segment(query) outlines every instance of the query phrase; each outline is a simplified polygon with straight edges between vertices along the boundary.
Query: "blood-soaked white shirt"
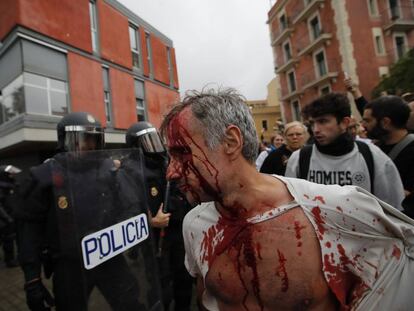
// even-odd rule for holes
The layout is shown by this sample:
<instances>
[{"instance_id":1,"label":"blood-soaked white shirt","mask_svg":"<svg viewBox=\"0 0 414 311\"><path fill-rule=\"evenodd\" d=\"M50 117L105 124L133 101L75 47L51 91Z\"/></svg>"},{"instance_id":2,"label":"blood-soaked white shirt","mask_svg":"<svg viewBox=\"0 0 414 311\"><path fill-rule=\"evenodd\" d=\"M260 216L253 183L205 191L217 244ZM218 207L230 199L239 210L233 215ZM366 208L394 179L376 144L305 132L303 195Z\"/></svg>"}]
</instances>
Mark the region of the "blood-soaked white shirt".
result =
<instances>
[{"instance_id":1,"label":"blood-soaked white shirt","mask_svg":"<svg viewBox=\"0 0 414 311\"><path fill-rule=\"evenodd\" d=\"M414 221L399 212L394 208L362 189L354 186L321 185L297 179L279 177L285 184L296 202L285 206L251 218L248 222L255 223L275 217L295 206L300 206L312 224L320 243L323 272L328 285L343 307L353 310L410 310L414 304L414 296L411 292L414 284ZM183 230L186 252L185 265L191 275L205 278L209 269L209 261L207 257L211 255L211 249L223 239L223 232L218 225L220 215L211 201L200 205L188 213L184 220ZM218 310L217 302L206 290L203 297L203 303L208 310ZM205 242L206 234L213 245L207 249Z\"/></svg>"}]
</instances>

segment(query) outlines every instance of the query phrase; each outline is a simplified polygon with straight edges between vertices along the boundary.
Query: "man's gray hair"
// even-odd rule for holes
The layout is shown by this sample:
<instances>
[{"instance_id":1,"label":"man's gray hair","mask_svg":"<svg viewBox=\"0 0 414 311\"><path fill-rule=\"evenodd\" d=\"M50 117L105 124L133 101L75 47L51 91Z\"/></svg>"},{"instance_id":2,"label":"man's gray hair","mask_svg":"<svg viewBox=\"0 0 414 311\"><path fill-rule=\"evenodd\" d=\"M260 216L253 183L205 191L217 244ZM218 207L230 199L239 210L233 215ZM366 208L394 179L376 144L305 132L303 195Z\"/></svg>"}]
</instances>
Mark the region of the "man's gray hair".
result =
<instances>
[{"instance_id":1,"label":"man's gray hair","mask_svg":"<svg viewBox=\"0 0 414 311\"><path fill-rule=\"evenodd\" d=\"M196 91L188 91L182 101L175 106L171 110L164 119L161 126L161 132L164 137L168 126L172 119L176 116L185 108L189 106L193 114L200 123L205 133L205 143L211 151L218 146L224 139L227 127L231 125L235 125L240 129L243 139L242 156L251 163L254 163L257 156L258 148L258 140L254 121L249 108L245 103L245 98L234 89L228 88L223 89L204 89L200 92Z\"/></svg>"}]
</instances>

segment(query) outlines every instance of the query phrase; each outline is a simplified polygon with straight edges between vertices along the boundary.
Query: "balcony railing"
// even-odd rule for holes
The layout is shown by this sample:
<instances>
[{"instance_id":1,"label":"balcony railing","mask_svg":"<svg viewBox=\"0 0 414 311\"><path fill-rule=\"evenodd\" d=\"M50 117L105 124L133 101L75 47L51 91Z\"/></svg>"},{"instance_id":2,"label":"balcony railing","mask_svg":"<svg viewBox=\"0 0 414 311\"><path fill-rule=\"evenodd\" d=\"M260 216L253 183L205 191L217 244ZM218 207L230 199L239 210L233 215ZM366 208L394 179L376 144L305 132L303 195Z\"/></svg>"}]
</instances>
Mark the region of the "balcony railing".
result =
<instances>
[{"instance_id":1,"label":"balcony railing","mask_svg":"<svg viewBox=\"0 0 414 311\"><path fill-rule=\"evenodd\" d=\"M329 44L333 36L331 32L330 28L324 27L324 28L320 30L319 34L315 39L311 38L310 34L307 32L296 40L296 47L295 47L299 57L307 53L311 53L326 43Z\"/></svg>"},{"instance_id":2,"label":"balcony railing","mask_svg":"<svg viewBox=\"0 0 414 311\"><path fill-rule=\"evenodd\" d=\"M414 10L413 6L396 6L392 7L389 7L381 12L380 13L384 31L405 31L409 30L414 29Z\"/></svg>"},{"instance_id":3,"label":"balcony railing","mask_svg":"<svg viewBox=\"0 0 414 311\"><path fill-rule=\"evenodd\" d=\"M336 59L325 60L325 66L317 67L318 68L313 67L305 73L301 75L300 85L301 85L303 91L308 88L315 87L322 85L326 83L332 79L336 79L338 77L340 69L338 63Z\"/></svg>"},{"instance_id":4,"label":"balcony railing","mask_svg":"<svg viewBox=\"0 0 414 311\"><path fill-rule=\"evenodd\" d=\"M280 65L277 67L276 72L277 74L288 71L290 69L296 64L299 62L299 59L295 57L290 57L289 59L285 61Z\"/></svg>"},{"instance_id":5,"label":"balcony railing","mask_svg":"<svg viewBox=\"0 0 414 311\"><path fill-rule=\"evenodd\" d=\"M286 22L285 26L278 31L274 33L273 32L272 40L272 46L274 46L285 40L293 31L293 28L291 23L289 19L287 19Z\"/></svg>"},{"instance_id":6,"label":"balcony railing","mask_svg":"<svg viewBox=\"0 0 414 311\"><path fill-rule=\"evenodd\" d=\"M312 13L316 11L319 7L324 5L325 0L310 0L305 6L305 2L302 0L298 0L295 6L293 7L292 12L292 24L296 24L304 20L309 17Z\"/></svg>"}]
</instances>

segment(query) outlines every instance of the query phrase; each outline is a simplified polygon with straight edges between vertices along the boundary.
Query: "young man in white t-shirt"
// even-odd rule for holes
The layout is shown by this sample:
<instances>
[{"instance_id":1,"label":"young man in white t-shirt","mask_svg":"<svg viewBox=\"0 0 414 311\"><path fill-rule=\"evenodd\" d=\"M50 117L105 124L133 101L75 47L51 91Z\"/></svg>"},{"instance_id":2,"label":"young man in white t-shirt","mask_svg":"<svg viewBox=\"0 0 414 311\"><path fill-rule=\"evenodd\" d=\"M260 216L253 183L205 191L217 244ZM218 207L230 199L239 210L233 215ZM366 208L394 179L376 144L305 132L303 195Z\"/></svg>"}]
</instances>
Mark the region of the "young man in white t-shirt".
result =
<instances>
[{"instance_id":1,"label":"young man in white t-shirt","mask_svg":"<svg viewBox=\"0 0 414 311\"><path fill-rule=\"evenodd\" d=\"M373 163L372 177L367 162L353 138L347 130L352 120L351 115L351 109L348 98L344 95L339 93L330 93L315 100L303 108L303 114L309 122L314 135L315 145L306 148L312 148L306 176L300 176L300 158L303 154L300 150L293 153L289 159L286 170L285 177L298 177L321 184L354 185L365 189L396 208L402 210L401 204L404 198L404 191L400 176L392 160L374 144L366 144L372 157Z\"/></svg>"},{"instance_id":2,"label":"young man in white t-shirt","mask_svg":"<svg viewBox=\"0 0 414 311\"><path fill-rule=\"evenodd\" d=\"M194 207L185 217L183 230L186 252L185 264L189 272L197 278L200 310L240 311L309 309L314 310L331 310L356 308L382 310L407 310L414 302L414 296L410 291L414 282L410 275L414 274L414 223L395 209L358 188L320 185L306 181L262 174L256 171L254 163L257 146L256 132L251 114L242 97L235 90L207 91L203 93L188 94L181 103L172 108L164 120L161 129L166 140L170 158L167 174L168 179L175 182Z\"/></svg>"}]
</instances>

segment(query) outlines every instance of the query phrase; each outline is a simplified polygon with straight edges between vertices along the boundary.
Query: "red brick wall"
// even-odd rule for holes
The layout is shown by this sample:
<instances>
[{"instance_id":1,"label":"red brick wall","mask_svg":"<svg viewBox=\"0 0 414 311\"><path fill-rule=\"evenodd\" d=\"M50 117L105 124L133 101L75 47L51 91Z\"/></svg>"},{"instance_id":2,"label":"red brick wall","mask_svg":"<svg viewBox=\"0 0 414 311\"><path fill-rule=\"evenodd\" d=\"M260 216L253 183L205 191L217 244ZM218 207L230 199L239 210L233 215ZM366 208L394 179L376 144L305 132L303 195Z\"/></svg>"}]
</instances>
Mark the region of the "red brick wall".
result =
<instances>
[{"instance_id":1,"label":"red brick wall","mask_svg":"<svg viewBox=\"0 0 414 311\"><path fill-rule=\"evenodd\" d=\"M151 35L151 41L153 61L154 79L159 81L165 84L169 85L170 81L169 79L168 62L166 46L160 39L153 35Z\"/></svg>"},{"instance_id":2,"label":"red brick wall","mask_svg":"<svg viewBox=\"0 0 414 311\"><path fill-rule=\"evenodd\" d=\"M1 0L0 3L0 16L1 14L0 23L0 40L4 40L3 39L12 29L16 23L19 23L19 1L13 0Z\"/></svg>"},{"instance_id":3,"label":"red brick wall","mask_svg":"<svg viewBox=\"0 0 414 311\"><path fill-rule=\"evenodd\" d=\"M98 1L97 3L100 45L100 49L101 57L112 62L130 69L132 68L132 60L129 33L129 26L128 19L109 5L102 1Z\"/></svg>"},{"instance_id":4,"label":"red brick wall","mask_svg":"<svg viewBox=\"0 0 414 311\"><path fill-rule=\"evenodd\" d=\"M146 100L148 111L149 120L154 126L159 127L163 119L163 116L167 113L170 108L179 98L179 94L175 91L151 82L147 81L145 83Z\"/></svg>"},{"instance_id":5,"label":"red brick wall","mask_svg":"<svg viewBox=\"0 0 414 311\"><path fill-rule=\"evenodd\" d=\"M104 105L103 89L102 70L101 64L97 62L74 53L68 52L69 84L71 103L71 111L75 112L78 111L85 111L91 113L102 122L103 126L106 125Z\"/></svg>"},{"instance_id":6,"label":"red brick wall","mask_svg":"<svg viewBox=\"0 0 414 311\"><path fill-rule=\"evenodd\" d=\"M20 19L21 25L78 48L92 53L91 33L90 31L89 12L89 0L68 1L50 0L18 0L20 4ZM3 19L3 11L0 11ZM8 0L5 2L14 2Z\"/></svg>"},{"instance_id":7,"label":"red brick wall","mask_svg":"<svg viewBox=\"0 0 414 311\"><path fill-rule=\"evenodd\" d=\"M114 121L113 128L123 129L127 129L131 125L136 122L137 118L136 114L134 82L132 77L128 74L114 68L110 68L110 80L112 96L112 108Z\"/></svg>"}]
</instances>

